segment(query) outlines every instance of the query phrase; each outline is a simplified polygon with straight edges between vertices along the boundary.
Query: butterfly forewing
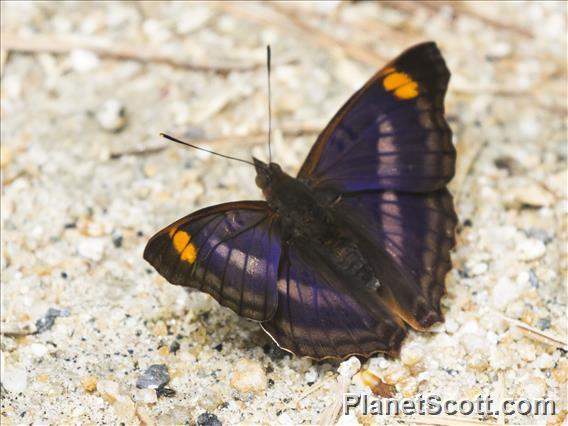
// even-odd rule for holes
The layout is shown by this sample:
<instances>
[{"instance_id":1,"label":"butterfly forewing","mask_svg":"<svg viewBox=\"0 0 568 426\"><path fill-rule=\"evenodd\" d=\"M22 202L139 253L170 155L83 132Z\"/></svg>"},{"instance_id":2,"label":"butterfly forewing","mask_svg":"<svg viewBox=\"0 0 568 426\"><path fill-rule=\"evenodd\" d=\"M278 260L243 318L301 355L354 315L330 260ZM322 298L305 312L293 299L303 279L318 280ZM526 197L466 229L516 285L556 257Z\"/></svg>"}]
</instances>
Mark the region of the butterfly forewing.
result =
<instances>
[{"instance_id":1,"label":"butterfly forewing","mask_svg":"<svg viewBox=\"0 0 568 426\"><path fill-rule=\"evenodd\" d=\"M445 119L443 102L450 74L438 49L434 43L425 43L409 49L380 71L342 107L318 138L297 176L316 188L346 192L389 189L416 192L431 191L445 187L454 174L455 152L451 139L451 131Z\"/></svg>"},{"instance_id":2,"label":"butterfly forewing","mask_svg":"<svg viewBox=\"0 0 568 426\"><path fill-rule=\"evenodd\" d=\"M154 236L149 242L144 253L144 258L152 264L160 274L173 284L195 288L211 295L222 305L245 317L261 321L271 318L276 310L277 302L276 277L281 247L279 230L266 203L260 201L228 203L201 210L175 222Z\"/></svg>"}]
</instances>

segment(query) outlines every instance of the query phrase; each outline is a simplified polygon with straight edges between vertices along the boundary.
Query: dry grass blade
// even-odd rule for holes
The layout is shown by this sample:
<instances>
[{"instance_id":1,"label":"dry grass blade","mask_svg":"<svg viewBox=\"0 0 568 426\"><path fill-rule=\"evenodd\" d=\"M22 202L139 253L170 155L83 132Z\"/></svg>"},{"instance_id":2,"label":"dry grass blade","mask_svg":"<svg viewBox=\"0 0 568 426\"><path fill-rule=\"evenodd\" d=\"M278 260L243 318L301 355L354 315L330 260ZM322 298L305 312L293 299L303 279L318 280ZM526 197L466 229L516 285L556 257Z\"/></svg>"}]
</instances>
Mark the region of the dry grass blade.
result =
<instances>
[{"instance_id":1,"label":"dry grass blade","mask_svg":"<svg viewBox=\"0 0 568 426\"><path fill-rule=\"evenodd\" d=\"M339 40L325 33L313 26L300 19L294 11L287 7L277 2L269 3L273 8L286 17L300 30L314 42L319 45L329 50L333 53L348 56L358 61L369 65L375 67L385 62L385 58L368 49L348 42L343 40Z\"/></svg>"},{"instance_id":2,"label":"dry grass blade","mask_svg":"<svg viewBox=\"0 0 568 426\"><path fill-rule=\"evenodd\" d=\"M503 319L519 328L524 334L528 337L541 342L561 349L568 352L568 344L565 339L555 336L549 333L544 332L521 321L508 317L498 312L494 312Z\"/></svg>"},{"instance_id":3,"label":"dry grass blade","mask_svg":"<svg viewBox=\"0 0 568 426\"><path fill-rule=\"evenodd\" d=\"M5 66L7 62L9 54L9 50L2 48L0 51L0 77L2 77L4 73Z\"/></svg>"},{"instance_id":4,"label":"dry grass blade","mask_svg":"<svg viewBox=\"0 0 568 426\"><path fill-rule=\"evenodd\" d=\"M8 336L21 336L33 334L37 331L36 327L32 322L26 323L16 323L9 322L0 324L0 334Z\"/></svg>"},{"instance_id":5,"label":"dry grass blade","mask_svg":"<svg viewBox=\"0 0 568 426\"><path fill-rule=\"evenodd\" d=\"M455 189L456 204L459 204L459 198L463 190L465 182L468 177L471 173L476 160L480 155L482 150L488 143L481 141L476 141L475 143L467 144L461 143L456 146L458 162L457 163L457 169L453 180L450 187Z\"/></svg>"},{"instance_id":6,"label":"dry grass blade","mask_svg":"<svg viewBox=\"0 0 568 426\"><path fill-rule=\"evenodd\" d=\"M400 10L404 12L414 14L418 8L424 8L436 12L443 8L448 8L453 15L463 15L482 22L487 25L497 30L513 33L514 35L521 36L525 38L533 38L535 35L523 28L502 22L479 14L470 9L466 9L467 5L463 5L461 2L445 1L390 1L386 0L379 3L391 8Z\"/></svg>"},{"instance_id":7,"label":"dry grass blade","mask_svg":"<svg viewBox=\"0 0 568 426\"><path fill-rule=\"evenodd\" d=\"M117 59L168 64L173 67L183 68L194 71L209 72L225 75L232 72L243 72L256 70L266 67L264 62L246 66L240 65L225 65L194 62L180 59L180 55L169 55L147 46L137 46L130 44L119 44L111 40L97 37L89 37L73 35L64 36L48 35L20 36L1 33L2 49L26 53L33 53L44 52L56 54L64 54L76 49L83 49L95 52L101 56Z\"/></svg>"},{"instance_id":8,"label":"dry grass blade","mask_svg":"<svg viewBox=\"0 0 568 426\"><path fill-rule=\"evenodd\" d=\"M297 13L289 7L283 5L277 2L269 3L272 9L264 7L260 7L256 4L222 2L215 5L224 12L247 19L252 20L266 26L272 26L277 25L289 31L291 25L301 32L312 42L328 50L333 55L337 57L343 57L348 56L360 62L365 63L374 67L385 62L386 59L366 48L341 40L335 38L298 18Z\"/></svg>"}]
</instances>

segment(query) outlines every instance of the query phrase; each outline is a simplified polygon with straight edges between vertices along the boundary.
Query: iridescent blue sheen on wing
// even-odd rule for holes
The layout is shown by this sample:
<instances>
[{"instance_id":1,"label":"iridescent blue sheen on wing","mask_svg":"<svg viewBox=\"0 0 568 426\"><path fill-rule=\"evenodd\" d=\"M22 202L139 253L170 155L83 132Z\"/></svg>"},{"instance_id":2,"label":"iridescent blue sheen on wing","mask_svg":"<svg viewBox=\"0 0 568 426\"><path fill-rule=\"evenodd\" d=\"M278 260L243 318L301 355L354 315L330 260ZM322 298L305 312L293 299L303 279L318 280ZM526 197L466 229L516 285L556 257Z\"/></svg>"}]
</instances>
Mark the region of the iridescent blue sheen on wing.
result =
<instances>
[{"instance_id":1,"label":"iridescent blue sheen on wing","mask_svg":"<svg viewBox=\"0 0 568 426\"><path fill-rule=\"evenodd\" d=\"M297 241L294 245L288 245L282 255L278 277L278 308L273 318L261 324L263 328L281 347L294 353L318 359L329 358L342 358L355 354L368 356L376 352L397 353L406 334L405 326L395 314L389 310L375 291L354 291L349 282L327 266L326 261L310 250L308 242Z\"/></svg>"},{"instance_id":2,"label":"iridescent blue sheen on wing","mask_svg":"<svg viewBox=\"0 0 568 426\"><path fill-rule=\"evenodd\" d=\"M277 271L281 248L280 234L266 203L259 201L243 202L223 204L200 210L174 223L158 233L149 242L144 253L144 258L153 265L160 274L173 284L195 288L211 295L222 305L230 308L238 314L245 317L261 321L271 318L274 314L278 302L276 285Z\"/></svg>"},{"instance_id":3,"label":"iridescent blue sheen on wing","mask_svg":"<svg viewBox=\"0 0 568 426\"><path fill-rule=\"evenodd\" d=\"M298 176L316 188L347 192L370 190L397 190L415 192L431 191L445 187L454 175L455 157L451 131L444 117L444 98L450 75L441 54L434 43L424 43L408 50L380 71L342 107L324 131L320 134Z\"/></svg>"},{"instance_id":4,"label":"iridescent blue sheen on wing","mask_svg":"<svg viewBox=\"0 0 568 426\"><path fill-rule=\"evenodd\" d=\"M423 328L429 325L428 316L433 310L441 319L440 300L445 291L444 279L446 274L451 268L450 250L455 245L455 228L457 224L457 217L453 206L452 197L446 189L426 193L406 193L391 191L382 191L345 195L333 208L345 216L353 229L371 240L376 247L382 247L398 267L407 274L409 280L385 280L382 284L394 298L393 302L416 328Z\"/></svg>"}]
</instances>

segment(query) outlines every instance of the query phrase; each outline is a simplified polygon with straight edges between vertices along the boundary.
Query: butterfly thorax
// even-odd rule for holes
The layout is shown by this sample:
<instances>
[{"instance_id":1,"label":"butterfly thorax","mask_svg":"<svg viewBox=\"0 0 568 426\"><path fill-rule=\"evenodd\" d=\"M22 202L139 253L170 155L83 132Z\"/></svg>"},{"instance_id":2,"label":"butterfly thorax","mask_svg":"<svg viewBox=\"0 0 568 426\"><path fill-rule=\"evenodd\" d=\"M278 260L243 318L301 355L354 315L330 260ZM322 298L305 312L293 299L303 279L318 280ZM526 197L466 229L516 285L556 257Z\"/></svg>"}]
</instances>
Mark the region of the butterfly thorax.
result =
<instances>
[{"instance_id":1,"label":"butterfly thorax","mask_svg":"<svg viewBox=\"0 0 568 426\"><path fill-rule=\"evenodd\" d=\"M330 206L337 197L329 194L318 193L302 181L287 174L275 163L266 164L254 159L257 172L256 184L261 188L269 206L280 222L283 241L297 243L308 243L332 268L340 271L357 280L361 285L371 288L377 288L379 284L372 269L358 247L357 241L335 216Z\"/></svg>"}]
</instances>

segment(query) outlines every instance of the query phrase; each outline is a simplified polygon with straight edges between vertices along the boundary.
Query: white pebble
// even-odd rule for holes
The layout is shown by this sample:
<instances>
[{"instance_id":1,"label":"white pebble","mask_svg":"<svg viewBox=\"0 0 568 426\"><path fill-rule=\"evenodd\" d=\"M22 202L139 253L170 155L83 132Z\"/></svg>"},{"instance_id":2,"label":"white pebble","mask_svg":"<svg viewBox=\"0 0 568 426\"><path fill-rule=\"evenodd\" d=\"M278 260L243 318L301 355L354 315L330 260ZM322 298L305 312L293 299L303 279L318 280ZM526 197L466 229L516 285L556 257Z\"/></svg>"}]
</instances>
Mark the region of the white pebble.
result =
<instances>
[{"instance_id":1,"label":"white pebble","mask_svg":"<svg viewBox=\"0 0 568 426\"><path fill-rule=\"evenodd\" d=\"M527 398L535 399L540 398L544 398L546 395L546 388L547 388L545 380L539 377L530 377L525 383L523 391L523 396Z\"/></svg>"},{"instance_id":2,"label":"white pebble","mask_svg":"<svg viewBox=\"0 0 568 426\"><path fill-rule=\"evenodd\" d=\"M36 357L40 358L44 356L48 353L48 349L46 346L39 343L34 343L30 345L29 349L31 354Z\"/></svg>"},{"instance_id":3,"label":"white pebble","mask_svg":"<svg viewBox=\"0 0 568 426\"><path fill-rule=\"evenodd\" d=\"M354 357L350 357L350 358L340 364L338 371L339 375L348 378L350 378L358 372L361 368L361 364L358 358Z\"/></svg>"},{"instance_id":4,"label":"white pebble","mask_svg":"<svg viewBox=\"0 0 568 426\"><path fill-rule=\"evenodd\" d=\"M125 108L119 100L111 98L102 103L97 110L95 116L100 126L105 130L112 132L119 132L126 124L126 117Z\"/></svg>"},{"instance_id":5,"label":"white pebble","mask_svg":"<svg viewBox=\"0 0 568 426\"><path fill-rule=\"evenodd\" d=\"M536 207L551 206L554 202L554 198L552 194L544 190L541 186L532 185L531 186L519 188L515 193L515 197L519 203L530 206Z\"/></svg>"},{"instance_id":6,"label":"white pebble","mask_svg":"<svg viewBox=\"0 0 568 426\"><path fill-rule=\"evenodd\" d=\"M401 358L402 363L408 366L412 366L419 362L422 358L424 354L422 348L417 345L408 345L402 349Z\"/></svg>"},{"instance_id":7,"label":"white pebble","mask_svg":"<svg viewBox=\"0 0 568 426\"><path fill-rule=\"evenodd\" d=\"M459 324L453 319L452 318L448 318L445 322L445 327L446 331L450 334L452 334L456 333L459 328Z\"/></svg>"},{"instance_id":8,"label":"white pebble","mask_svg":"<svg viewBox=\"0 0 568 426\"><path fill-rule=\"evenodd\" d=\"M316 368L312 366L309 369L304 375L306 382L310 383L314 383L317 381L318 377L318 372Z\"/></svg>"},{"instance_id":9,"label":"white pebble","mask_svg":"<svg viewBox=\"0 0 568 426\"><path fill-rule=\"evenodd\" d=\"M520 260L530 261L540 259L544 255L546 251L546 247L542 241L534 239L527 239L522 241L517 248Z\"/></svg>"},{"instance_id":10,"label":"white pebble","mask_svg":"<svg viewBox=\"0 0 568 426\"><path fill-rule=\"evenodd\" d=\"M153 389L149 389L145 388L147 389L136 389L134 392L134 398L136 402L140 402L146 404L156 403L157 401L157 395L155 390Z\"/></svg>"},{"instance_id":11,"label":"white pebble","mask_svg":"<svg viewBox=\"0 0 568 426\"><path fill-rule=\"evenodd\" d=\"M98 56L94 53L90 51L82 49L76 49L71 52L70 57L71 63L74 70L82 73L91 71L99 65L100 61Z\"/></svg>"},{"instance_id":12,"label":"white pebble","mask_svg":"<svg viewBox=\"0 0 568 426\"><path fill-rule=\"evenodd\" d=\"M104 240L100 238L84 238L79 241L78 248L78 252L81 256L94 261L100 261L104 255L105 247Z\"/></svg>"},{"instance_id":13,"label":"white pebble","mask_svg":"<svg viewBox=\"0 0 568 426\"><path fill-rule=\"evenodd\" d=\"M27 387L28 374L25 369L11 368L6 368L2 377L2 384L7 391L14 393L19 393L25 391Z\"/></svg>"},{"instance_id":14,"label":"white pebble","mask_svg":"<svg viewBox=\"0 0 568 426\"><path fill-rule=\"evenodd\" d=\"M477 353L484 352L487 347L487 342L483 335L475 333L465 333L461 335L461 343L464 347L468 353Z\"/></svg>"},{"instance_id":15,"label":"white pebble","mask_svg":"<svg viewBox=\"0 0 568 426\"><path fill-rule=\"evenodd\" d=\"M550 355L546 353L542 353L534 362L534 364L537 368L542 369L546 369L553 368L555 364L555 362L554 358Z\"/></svg>"},{"instance_id":16,"label":"white pebble","mask_svg":"<svg viewBox=\"0 0 568 426\"><path fill-rule=\"evenodd\" d=\"M266 389L267 383L267 378L264 370L262 366L258 361L246 359L241 359L236 365L230 382L231 386L241 392L258 392Z\"/></svg>"},{"instance_id":17,"label":"white pebble","mask_svg":"<svg viewBox=\"0 0 568 426\"><path fill-rule=\"evenodd\" d=\"M492 291L492 302L493 306L500 309L504 307L517 298L519 290L519 286L506 277L500 278Z\"/></svg>"},{"instance_id":18,"label":"white pebble","mask_svg":"<svg viewBox=\"0 0 568 426\"><path fill-rule=\"evenodd\" d=\"M101 395L104 399L112 403L117 400L121 396L120 391L119 384L113 381L107 380L101 380L97 382L97 390Z\"/></svg>"}]
</instances>

